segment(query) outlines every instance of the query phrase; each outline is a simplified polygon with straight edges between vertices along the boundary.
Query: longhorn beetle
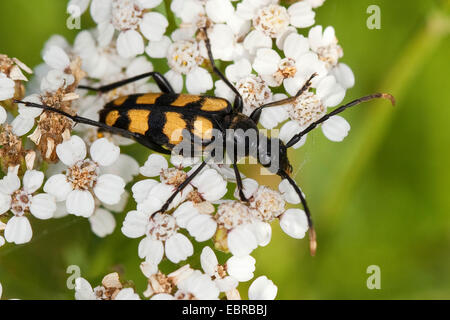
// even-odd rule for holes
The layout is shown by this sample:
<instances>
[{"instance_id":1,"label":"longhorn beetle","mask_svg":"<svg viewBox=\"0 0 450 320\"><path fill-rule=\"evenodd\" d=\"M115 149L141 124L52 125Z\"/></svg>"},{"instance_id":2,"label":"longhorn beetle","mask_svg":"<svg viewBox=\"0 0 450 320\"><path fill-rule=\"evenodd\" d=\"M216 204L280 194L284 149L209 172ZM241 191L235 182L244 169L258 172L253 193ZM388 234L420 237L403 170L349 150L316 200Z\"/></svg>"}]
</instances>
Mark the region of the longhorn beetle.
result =
<instances>
[{"instance_id":1,"label":"longhorn beetle","mask_svg":"<svg viewBox=\"0 0 450 320\"><path fill-rule=\"evenodd\" d=\"M165 154L171 154L172 150L182 141L182 136L175 134L176 130L186 129L193 135L200 136L204 141L210 139L206 133L208 129L215 129L225 135L225 130L230 129L241 132L250 129L258 131L257 125L263 109L292 102L310 88L314 74L310 77L299 91L292 97L265 104L254 110L250 116L242 115L243 105L243 100L239 92L215 65L206 29L202 29L209 60L213 70L235 94L235 99L232 106L226 99L202 95L177 94L164 76L158 72L150 72L97 88L79 85L79 89L85 89L103 93L147 77L152 77L162 93L154 93L136 94L120 97L106 104L100 112L100 121L95 121L75 115L75 117L61 110L45 105L15 100L15 103L20 103L30 107L34 107L61 114L76 122L98 127L102 130L128 137L153 150ZM272 162L278 161L277 171L273 172L290 183L298 195L306 214L309 227L310 251L313 256L317 248L316 237L310 211L302 192L291 176L292 170L287 154L287 150L298 142L303 136L334 115L338 114L351 107L376 98L390 99L393 105L395 101L391 94L375 93L355 100L336 109L313 122L306 128L291 138L287 144L277 140L280 149L272 153L269 148L261 148L261 139L266 139L265 145L270 147L272 139L280 139L259 134L256 144L258 151L257 161L267 168L271 167ZM207 161L203 160L196 170L187 177L178 187L158 212L165 212L178 193L183 190L206 165ZM241 201L247 201L243 192L243 185L241 176L237 166L237 157L234 157L232 165L236 176L237 187ZM235 146L239 143L244 143L247 157L250 141L236 134L232 137Z\"/></svg>"}]
</instances>

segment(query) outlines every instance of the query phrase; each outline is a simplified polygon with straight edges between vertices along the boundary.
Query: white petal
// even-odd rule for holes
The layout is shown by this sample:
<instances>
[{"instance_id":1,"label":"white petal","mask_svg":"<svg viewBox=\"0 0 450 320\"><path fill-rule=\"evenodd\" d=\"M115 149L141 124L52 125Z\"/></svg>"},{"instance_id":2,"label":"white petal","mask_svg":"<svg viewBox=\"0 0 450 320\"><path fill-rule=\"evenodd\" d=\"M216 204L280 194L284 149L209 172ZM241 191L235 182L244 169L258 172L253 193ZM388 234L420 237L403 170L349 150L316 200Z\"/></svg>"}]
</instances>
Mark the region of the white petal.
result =
<instances>
[{"instance_id":1,"label":"white petal","mask_svg":"<svg viewBox=\"0 0 450 320\"><path fill-rule=\"evenodd\" d=\"M6 121L7 117L7 113L5 109L4 108L0 106L0 124L2 124Z\"/></svg>"},{"instance_id":2,"label":"white petal","mask_svg":"<svg viewBox=\"0 0 450 320\"><path fill-rule=\"evenodd\" d=\"M280 123L288 119L289 116L286 110L286 106L275 106L277 107L272 107L263 109L261 115L260 119L260 123L263 127L267 129L271 129L275 127ZM274 101L281 100L279 99L274 99Z\"/></svg>"},{"instance_id":3,"label":"white petal","mask_svg":"<svg viewBox=\"0 0 450 320\"><path fill-rule=\"evenodd\" d=\"M66 217L68 214L65 202L63 201L59 201L61 202L56 202L56 209L53 215L53 218L59 218Z\"/></svg>"},{"instance_id":4,"label":"white petal","mask_svg":"<svg viewBox=\"0 0 450 320\"><path fill-rule=\"evenodd\" d=\"M129 194L126 190L125 192L123 192L118 203L113 205L110 205L103 203L103 207L112 212L119 213L123 212L125 209L129 199Z\"/></svg>"},{"instance_id":5,"label":"white petal","mask_svg":"<svg viewBox=\"0 0 450 320\"><path fill-rule=\"evenodd\" d=\"M257 240L254 234L248 226L239 226L235 228L228 233L228 247L231 253L236 256L245 256L250 254L257 246Z\"/></svg>"},{"instance_id":6,"label":"white petal","mask_svg":"<svg viewBox=\"0 0 450 320\"><path fill-rule=\"evenodd\" d=\"M102 138L97 140L92 144L90 148L90 152L91 158L101 166L108 166L114 163L118 159L120 152L120 148L105 138Z\"/></svg>"},{"instance_id":7,"label":"white petal","mask_svg":"<svg viewBox=\"0 0 450 320\"><path fill-rule=\"evenodd\" d=\"M279 134L279 138L285 143L289 142L292 137L297 134L301 132L301 128L299 124L295 121L289 121L283 125L281 129ZM300 141L293 146L294 150L304 145L306 141L306 135L302 137Z\"/></svg>"},{"instance_id":8,"label":"white petal","mask_svg":"<svg viewBox=\"0 0 450 320\"><path fill-rule=\"evenodd\" d=\"M201 265L204 272L210 276L214 275L215 272L218 265L218 261L216 256L213 250L208 246L207 246L203 248L200 258Z\"/></svg>"},{"instance_id":9,"label":"white petal","mask_svg":"<svg viewBox=\"0 0 450 320\"><path fill-rule=\"evenodd\" d=\"M272 230L270 224L264 222L258 221L251 224L252 230L255 236L257 242L259 246L264 246L268 245L271 239Z\"/></svg>"},{"instance_id":10,"label":"white petal","mask_svg":"<svg viewBox=\"0 0 450 320\"><path fill-rule=\"evenodd\" d=\"M229 276L224 277L226 278L219 278L214 281L218 289L222 292L227 292L234 289L238 286L239 283L238 280L233 277Z\"/></svg>"},{"instance_id":11,"label":"white petal","mask_svg":"<svg viewBox=\"0 0 450 320\"><path fill-rule=\"evenodd\" d=\"M2 73L0 73L0 101L2 101L10 99L14 97L15 91L15 82Z\"/></svg>"},{"instance_id":12,"label":"white petal","mask_svg":"<svg viewBox=\"0 0 450 320\"><path fill-rule=\"evenodd\" d=\"M257 190L259 185L257 181L253 179L247 178L243 180L242 179L243 186L243 190L244 196L248 199L250 199L254 194ZM234 193L234 197L237 199L240 199L239 194L237 186Z\"/></svg>"},{"instance_id":13,"label":"white petal","mask_svg":"<svg viewBox=\"0 0 450 320\"><path fill-rule=\"evenodd\" d=\"M199 212L192 201L188 201L183 203L179 206L178 207L173 214L173 216L176 220L178 226L182 228L187 228L187 226L191 219L200 214L199 213Z\"/></svg>"},{"instance_id":14,"label":"white petal","mask_svg":"<svg viewBox=\"0 0 450 320\"><path fill-rule=\"evenodd\" d=\"M43 220L52 218L56 210L56 205L55 198L51 195L43 193L33 196L32 201L30 208L31 214L37 218Z\"/></svg>"},{"instance_id":15,"label":"white petal","mask_svg":"<svg viewBox=\"0 0 450 320\"><path fill-rule=\"evenodd\" d=\"M125 288L121 290L120 291L116 296L114 300L140 300L140 298L138 294L136 294L132 288Z\"/></svg>"},{"instance_id":16,"label":"white petal","mask_svg":"<svg viewBox=\"0 0 450 320\"><path fill-rule=\"evenodd\" d=\"M0 192L0 215L1 215L9 210L11 206L11 196Z\"/></svg>"},{"instance_id":17,"label":"white petal","mask_svg":"<svg viewBox=\"0 0 450 320\"><path fill-rule=\"evenodd\" d=\"M154 240L149 237L144 237L139 244L138 251L139 257L154 264L157 265L160 263L163 257L164 253L164 247L162 241L156 240Z\"/></svg>"},{"instance_id":18,"label":"white petal","mask_svg":"<svg viewBox=\"0 0 450 320\"><path fill-rule=\"evenodd\" d=\"M234 9L230 1L218 0L210 0L206 2L205 8L207 16L214 22L217 23L226 22L228 18L232 16L234 12Z\"/></svg>"},{"instance_id":19,"label":"white petal","mask_svg":"<svg viewBox=\"0 0 450 320\"><path fill-rule=\"evenodd\" d=\"M236 279L240 282L244 282L248 281L253 278L255 269L255 265L256 261L252 256L248 255L240 257L234 256L227 260L226 265L228 274Z\"/></svg>"},{"instance_id":20,"label":"white petal","mask_svg":"<svg viewBox=\"0 0 450 320\"><path fill-rule=\"evenodd\" d=\"M66 200L68 195L73 189L71 183L68 182L66 176L62 174L58 174L51 176L46 182L44 186L44 191L52 195L56 198L56 201L62 201Z\"/></svg>"},{"instance_id":21,"label":"white petal","mask_svg":"<svg viewBox=\"0 0 450 320\"><path fill-rule=\"evenodd\" d=\"M167 18L163 15L157 12L151 12L144 14L143 18L139 26L142 33L148 40L153 41L160 41L165 32L168 25Z\"/></svg>"},{"instance_id":22,"label":"white petal","mask_svg":"<svg viewBox=\"0 0 450 320\"><path fill-rule=\"evenodd\" d=\"M7 242L18 244L22 244L26 243L30 241L32 237L32 229L29 220L25 217L21 217L13 216L8 222L4 231L4 236Z\"/></svg>"},{"instance_id":23,"label":"white petal","mask_svg":"<svg viewBox=\"0 0 450 320\"><path fill-rule=\"evenodd\" d=\"M169 71L164 74L164 75L171 85L175 92L181 92L183 88L183 78L180 73L176 72L173 70L169 70Z\"/></svg>"},{"instance_id":24,"label":"white petal","mask_svg":"<svg viewBox=\"0 0 450 320\"><path fill-rule=\"evenodd\" d=\"M226 85L224 81L220 80L219 80L215 82L215 90L214 92L215 96L226 99L228 101L234 101L235 95L233 91Z\"/></svg>"},{"instance_id":25,"label":"white petal","mask_svg":"<svg viewBox=\"0 0 450 320\"><path fill-rule=\"evenodd\" d=\"M23 115L18 115L12 122L11 124L13 133L18 136L22 136L29 132L33 127L35 123L35 119L22 116Z\"/></svg>"},{"instance_id":26,"label":"white petal","mask_svg":"<svg viewBox=\"0 0 450 320\"><path fill-rule=\"evenodd\" d=\"M317 90L317 96L321 99L323 103L326 107L330 107L338 105L344 99L345 95L345 90L340 84L336 82L336 78L330 75L322 79L318 85Z\"/></svg>"},{"instance_id":27,"label":"white petal","mask_svg":"<svg viewBox=\"0 0 450 320\"><path fill-rule=\"evenodd\" d=\"M76 136L72 136L69 140L64 142L60 144L56 147L56 152L59 158L65 165L70 166L74 165L78 161L83 160L86 156L86 146L84 142L80 137Z\"/></svg>"},{"instance_id":28,"label":"white petal","mask_svg":"<svg viewBox=\"0 0 450 320\"><path fill-rule=\"evenodd\" d=\"M299 196L287 179L283 179L279 185L279 190L283 197L288 203L293 204L299 204L301 201Z\"/></svg>"},{"instance_id":29,"label":"white petal","mask_svg":"<svg viewBox=\"0 0 450 320\"><path fill-rule=\"evenodd\" d=\"M275 73L278 69L278 64L281 59L276 51L269 48L262 48L257 50L255 59L253 63L253 69L261 75L271 75Z\"/></svg>"},{"instance_id":30,"label":"white petal","mask_svg":"<svg viewBox=\"0 0 450 320\"><path fill-rule=\"evenodd\" d=\"M213 81L210 73L206 69L198 67L186 74L186 88L189 93L194 94L200 94L205 92L213 88Z\"/></svg>"},{"instance_id":31,"label":"white petal","mask_svg":"<svg viewBox=\"0 0 450 320\"><path fill-rule=\"evenodd\" d=\"M249 289L248 295L250 300L274 300L277 294L277 288L271 280L270 280L265 276L260 276L252 283Z\"/></svg>"},{"instance_id":32,"label":"white petal","mask_svg":"<svg viewBox=\"0 0 450 320\"><path fill-rule=\"evenodd\" d=\"M187 237L179 233L177 233L171 237L166 241L165 246L165 252L167 257L170 261L174 263L178 263L181 261L185 260L193 254L193 248L192 244Z\"/></svg>"},{"instance_id":33,"label":"white petal","mask_svg":"<svg viewBox=\"0 0 450 320\"><path fill-rule=\"evenodd\" d=\"M148 278L158 272L158 265L157 265L154 263L149 261L145 261L141 263L140 268L144 275L144 276Z\"/></svg>"},{"instance_id":34,"label":"white petal","mask_svg":"<svg viewBox=\"0 0 450 320\"><path fill-rule=\"evenodd\" d=\"M117 39L117 50L120 56L124 58L132 58L144 52L144 42L142 37L137 31L133 30L126 31L121 31Z\"/></svg>"},{"instance_id":35,"label":"white petal","mask_svg":"<svg viewBox=\"0 0 450 320\"><path fill-rule=\"evenodd\" d=\"M109 166L102 168L101 172L104 173L114 174L119 176L123 178L126 183L131 182L139 173L139 165L137 161L132 157L128 155L124 154L120 154L118 158L114 163Z\"/></svg>"},{"instance_id":36,"label":"white petal","mask_svg":"<svg viewBox=\"0 0 450 320\"><path fill-rule=\"evenodd\" d=\"M124 192L125 184L124 180L120 177L116 175L110 174L104 174L99 177L93 190L95 194L99 200L106 204L112 205L118 203L123 192Z\"/></svg>"},{"instance_id":37,"label":"white petal","mask_svg":"<svg viewBox=\"0 0 450 320\"><path fill-rule=\"evenodd\" d=\"M164 170L168 168L168 163L166 159L161 155L154 153L148 157L148 158L143 167L140 168L140 173L145 176L148 177L155 177L160 175L162 170Z\"/></svg>"},{"instance_id":38,"label":"white petal","mask_svg":"<svg viewBox=\"0 0 450 320\"><path fill-rule=\"evenodd\" d=\"M283 50L285 54L285 56L294 60L295 61L297 61L304 53L308 52L309 48L309 44L308 39L303 36L296 33L292 33L287 36L285 41L284 42Z\"/></svg>"},{"instance_id":39,"label":"white petal","mask_svg":"<svg viewBox=\"0 0 450 320\"><path fill-rule=\"evenodd\" d=\"M142 7L146 9L149 9L154 8L161 4L162 0L136 0L137 3Z\"/></svg>"},{"instance_id":40,"label":"white petal","mask_svg":"<svg viewBox=\"0 0 450 320\"><path fill-rule=\"evenodd\" d=\"M112 5L111 6L112 0L92 0L92 2L90 8L90 12L92 17L94 21L98 24L107 20L110 19L111 15Z\"/></svg>"},{"instance_id":41,"label":"white petal","mask_svg":"<svg viewBox=\"0 0 450 320\"><path fill-rule=\"evenodd\" d=\"M96 300L96 297L93 291L92 287L86 279L80 277L80 278L75 279L75 299L78 300Z\"/></svg>"},{"instance_id":42,"label":"white petal","mask_svg":"<svg viewBox=\"0 0 450 320\"><path fill-rule=\"evenodd\" d=\"M97 36L97 40L100 47L107 47L111 42L114 36L115 29L113 25L108 21L106 21L99 24L98 24L97 28L98 32Z\"/></svg>"},{"instance_id":43,"label":"white petal","mask_svg":"<svg viewBox=\"0 0 450 320\"><path fill-rule=\"evenodd\" d=\"M137 203L141 203L145 201L149 194L152 188L159 184L159 182L155 180L151 179L145 179L147 180L142 180L133 185L132 190L133 193L133 197Z\"/></svg>"},{"instance_id":44,"label":"white petal","mask_svg":"<svg viewBox=\"0 0 450 320\"><path fill-rule=\"evenodd\" d=\"M312 26L314 23L315 13L312 9L311 5L309 3L302 1L303 2L298 2L292 5L288 8L288 12L290 16L290 23L294 26L298 28L306 28Z\"/></svg>"},{"instance_id":45,"label":"white petal","mask_svg":"<svg viewBox=\"0 0 450 320\"><path fill-rule=\"evenodd\" d=\"M305 234L308 229L308 223L306 215L304 211L299 209L289 209L280 217L280 226L284 232L293 238L300 239L304 238Z\"/></svg>"},{"instance_id":46,"label":"white petal","mask_svg":"<svg viewBox=\"0 0 450 320\"><path fill-rule=\"evenodd\" d=\"M285 46L286 39L289 35L293 33L297 33L297 29L295 27L291 26L288 27L288 28L284 30L284 32L279 35L278 36L276 39L276 46L281 50L283 50L284 44ZM286 56L286 51L285 54Z\"/></svg>"},{"instance_id":47,"label":"white petal","mask_svg":"<svg viewBox=\"0 0 450 320\"><path fill-rule=\"evenodd\" d=\"M189 234L194 237L197 242L203 242L212 238L216 232L217 224L213 217L209 215L205 214L199 214L189 220L187 227Z\"/></svg>"},{"instance_id":48,"label":"white petal","mask_svg":"<svg viewBox=\"0 0 450 320\"><path fill-rule=\"evenodd\" d=\"M5 240L3 236L0 236L0 247L1 247L5 244ZM2 291L2 287L0 282L0 298L1 300Z\"/></svg>"},{"instance_id":49,"label":"white petal","mask_svg":"<svg viewBox=\"0 0 450 320\"><path fill-rule=\"evenodd\" d=\"M11 195L14 192L20 188L20 180L16 173L12 172L8 172L8 174L1 179L0 182L0 192L7 195Z\"/></svg>"},{"instance_id":50,"label":"white petal","mask_svg":"<svg viewBox=\"0 0 450 320\"><path fill-rule=\"evenodd\" d=\"M26 118L35 118L39 116L43 111L42 109L31 107L25 106L24 104L20 103L18 105L18 110L20 115ZM39 95L38 94L34 94L24 98L23 101L28 102L30 102L38 104L42 104L42 102Z\"/></svg>"},{"instance_id":51,"label":"white petal","mask_svg":"<svg viewBox=\"0 0 450 320\"><path fill-rule=\"evenodd\" d=\"M123 223L121 230L124 235L130 238L137 238L142 236L145 234L147 225L148 223L149 215L138 211L129 211Z\"/></svg>"},{"instance_id":52,"label":"white petal","mask_svg":"<svg viewBox=\"0 0 450 320\"><path fill-rule=\"evenodd\" d=\"M350 124L342 117L337 115L331 117L323 123L321 127L324 134L329 140L336 142L341 142L347 136L350 129Z\"/></svg>"},{"instance_id":53,"label":"white petal","mask_svg":"<svg viewBox=\"0 0 450 320\"><path fill-rule=\"evenodd\" d=\"M216 170L212 169L207 169L193 179L192 184L197 188L199 193L201 193L204 199L208 201L215 201L220 199L226 194L227 190L227 183L223 178Z\"/></svg>"},{"instance_id":54,"label":"white petal","mask_svg":"<svg viewBox=\"0 0 450 320\"><path fill-rule=\"evenodd\" d=\"M355 77L353 73L353 72L349 66L343 63L339 63L336 67L331 70L331 72L335 77L337 81L344 89L348 89L353 87L355 83Z\"/></svg>"},{"instance_id":55,"label":"white petal","mask_svg":"<svg viewBox=\"0 0 450 320\"><path fill-rule=\"evenodd\" d=\"M114 216L108 211L99 207L89 219L92 231L98 236L103 238L108 235L112 234L116 226L116 222Z\"/></svg>"},{"instance_id":56,"label":"white petal","mask_svg":"<svg viewBox=\"0 0 450 320\"><path fill-rule=\"evenodd\" d=\"M174 166L179 168L180 167L182 168L191 167L199 162L201 159L198 157L190 158L192 157L184 157L181 155L172 154L170 160L170 164L171 162Z\"/></svg>"},{"instance_id":57,"label":"white petal","mask_svg":"<svg viewBox=\"0 0 450 320\"><path fill-rule=\"evenodd\" d=\"M62 48L58 46L50 46L44 53L43 58L46 64L55 69L62 70L66 69L70 64L70 60L68 56Z\"/></svg>"},{"instance_id":58,"label":"white petal","mask_svg":"<svg viewBox=\"0 0 450 320\"><path fill-rule=\"evenodd\" d=\"M92 195L89 191L73 190L68 195L66 201L66 207L69 214L73 214L77 216L89 217L93 214L95 206L94 199Z\"/></svg>"},{"instance_id":59,"label":"white petal","mask_svg":"<svg viewBox=\"0 0 450 320\"><path fill-rule=\"evenodd\" d=\"M151 297L150 300L175 300L175 297L169 294L163 293L159 293L161 294L157 294Z\"/></svg>"},{"instance_id":60,"label":"white petal","mask_svg":"<svg viewBox=\"0 0 450 320\"><path fill-rule=\"evenodd\" d=\"M179 1L177 8L175 8L176 4L170 7L174 9L172 9L183 22L191 22L189 23L195 22L195 21L200 14L204 14L204 8L202 4L198 1L184 0L180 2Z\"/></svg>"},{"instance_id":61,"label":"white petal","mask_svg":"<svg viewBox=\"0 0 450 320\"><path fill-rule=\"evenodd\" d=\"M153 195L149 195L143 202L138 204L137 207L138 211L141 211L147 213L145 214L150 214L154 213L159 210L160 210L166 200L162 200L159 198ZM156 189L159 186L155 186Z\"/></svg>"},{"instance_id":62,"label":"white petal","mask_svg":"<svg viewBox=\"0 0 450 320\"><path fill-rule=\"evenodd\" d=\"M167 51L171 43L170 37L164 36L158 41L150 41L150 42L146 48L146 52L150 57L155 58L165 58L167 54Z\"/></svg>"},{"instance_id":63,"label":"white petal","mask_svg":"<svg viewBox=\"0 0 450 320\"><path fill-rule=\"evenodd\" d=\"M256 30L252 30L246 37L243 42L244 48L248 50L250 54L255 54L258 49L261 48L271 48L272 44L272 39L268 36L265 35L261 32Z\"/></svg>"},{"instance_id":64,"label":"white petal","mask_svg":"<svg viewBox=\"0 0 450 320\"><path fill-rule=\"evenodd\" d=\"M41 186L43 182L44 178L44 174L42 171L32 170L27 170L24 175L23 180L23 185L24 191L28 193L29 194L31 194L38 190Z\"/></svg>"},{"instance_id":65,"label":"white petal","mask_svg":"<svg viewBox=\"0 0 450 320\"><path fill-rule=\"evenodd\" d=\"M225 73L227 78L232 82L236 82L245 77L251 74L252 68L252 66L249 60L245 58L243 58L238 60L234 63L225 68ZM217 82L216 85L217 87Z\"/></svg>"}]
</instances>

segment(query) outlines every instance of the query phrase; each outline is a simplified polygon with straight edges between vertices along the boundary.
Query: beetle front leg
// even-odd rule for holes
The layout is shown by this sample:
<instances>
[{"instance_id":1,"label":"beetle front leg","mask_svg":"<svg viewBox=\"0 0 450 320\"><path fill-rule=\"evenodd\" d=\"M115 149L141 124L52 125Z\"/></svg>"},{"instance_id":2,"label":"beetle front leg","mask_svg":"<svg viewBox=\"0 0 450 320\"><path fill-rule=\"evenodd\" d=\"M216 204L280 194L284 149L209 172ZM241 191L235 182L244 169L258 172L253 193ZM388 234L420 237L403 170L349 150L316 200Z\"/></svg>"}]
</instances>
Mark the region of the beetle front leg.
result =
<instances>
[{"instance_id":1,"label":"beetle front leg","mask_svg":"<svg viewBox=\"0 0 450 320\"><path fill-rule=\"evenodd\" d=\"M170 205L175 198L195 177L196 176L203 170L207 163L204 160L197 169L180 184L174 192L164 204L161 209L152 214L151 218L157 213L163 213L167 211Z\"/></svg>"}]
</instances>

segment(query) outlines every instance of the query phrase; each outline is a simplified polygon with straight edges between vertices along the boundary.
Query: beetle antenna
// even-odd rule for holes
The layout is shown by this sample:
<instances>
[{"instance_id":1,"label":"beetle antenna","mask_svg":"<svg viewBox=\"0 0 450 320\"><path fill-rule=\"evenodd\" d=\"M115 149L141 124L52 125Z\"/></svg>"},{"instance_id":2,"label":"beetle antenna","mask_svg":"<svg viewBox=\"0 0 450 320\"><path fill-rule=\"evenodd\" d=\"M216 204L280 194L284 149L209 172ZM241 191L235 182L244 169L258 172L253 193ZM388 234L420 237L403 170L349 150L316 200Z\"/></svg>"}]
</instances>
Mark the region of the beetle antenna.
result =
<instances>
[{"instance_id":1,"label":"beetle antenna","mask_svg":"<svg viewBox=\"0 0 450 320\"><path fill-rule=\"evenodd\" d=\"M291 147L301 140L302 137L314 129L320 124L324 122L329 119L329 118L342 112L348 108L355 106L364 102L379 98L391 100L392 105L395 105L395 98L391 94L383 93L375 93L377 94L368 95L352 101L349 103L342 106L323 116L323 117L312 123L305 129L291 138L291 139L286 145L287 148Z\"/></svg>"},{"instance_id":2,"label":"beetle antenna","mask_svg":"<svg viewBox=\"0 0 450 320\"><path fill-rule=\"evenodd\" d=\"M60 114L68 118L77 123L80 123L95 126L110 132L118 134L131 138L137 138L133 133L123 129L109 126L106 124L86 118L75 115L75 116L68 113L62 110L42 104L38 104L30 102L18 100L14 99L13 102L17 104L23 104L29 107L33 107Z\"/></svg>"},{"instance_id":3,"label":"beetle antenna","mask_svg":"<svg viewBox=\"0 0 450 320\"><path fill-rule=\"evenodd\" d=\"M298 195L300 199L306 215L308 223L309 231L309 238L310 252L311 256L315 256L317 248L316 232L313 224L310 211L305 198L302 192L296 183L289 175L289 174L281 170L278 174L281 178L286 179L287 179Z\"/></svg>"}]
</instances>

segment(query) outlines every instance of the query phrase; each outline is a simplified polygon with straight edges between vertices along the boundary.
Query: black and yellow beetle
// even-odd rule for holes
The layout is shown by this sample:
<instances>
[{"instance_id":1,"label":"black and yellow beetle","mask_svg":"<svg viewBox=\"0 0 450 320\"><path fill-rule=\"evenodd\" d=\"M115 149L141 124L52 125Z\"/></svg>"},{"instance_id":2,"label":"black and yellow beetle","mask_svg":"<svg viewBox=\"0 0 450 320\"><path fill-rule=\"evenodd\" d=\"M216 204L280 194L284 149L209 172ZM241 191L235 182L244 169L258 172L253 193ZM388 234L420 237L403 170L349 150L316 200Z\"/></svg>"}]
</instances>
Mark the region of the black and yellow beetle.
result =
<instances>
[{"instance_id":1,"label":"black and yellow beetle","mask_svg":"<svg viewBox=\"0 0 450 320\"><path fill-rule=\"evenodd\" d=\"M73 116L58 109L43 105L16 100L15 102L62 114L75 122L96 126L105 131L131 138L143 145L155 151L165 154L170 154L175 147L182 142L183 137L181 133L183 129L200 138L203 144L207 144L212 138L210 134L212 128L225 135L225 130L231 129L241 133L251 129L259 132L257 127L261 113L264 108L285 104L294 100L310 88L312 75L295 96L260 106L249 116L242 114L243 100L239 92L220 71L215 65L206 31L202 30L205 36L205 42L210 62L214 72L220 77L235 94L235 100L233 105L225 99L201 95L179 94L175 93L169 82L159 72L150 72L127 79L98 88L79 86L80 89L85 89L101 92L106 92L147 77L153 77L161 92L123 96L106 104L100 112L100 122L77 116ZM256 144L258 162L270 169L274 161L278 161L277 170L271 173L279 175L283 179L287 179L298 195L308 219L310 244L311 253L314 254L317 246L315 233L309 209L302 192L290 175L292 170L287 154L287 149L297 143L306 134L331 117L345 110L362 102L377 98L383 98L390 99L394 104L394 98L388 94L377 93L357 99L336 109L310 124L307 128L297 134L286 144L281 141L277 141L278 150L271 152L270 148L273 138L258 134ZM203 161L193 173L181 184L158 212L165 212L177 194L205 167L207 162ZM233 157L233 164L239 195L242 201L247 201L244 195L242 180L237 165L237 157ZM250 143L254 143L236 133L232 138L235 145L244 143L247 157Z\"/></svg>"}]
</instances>

